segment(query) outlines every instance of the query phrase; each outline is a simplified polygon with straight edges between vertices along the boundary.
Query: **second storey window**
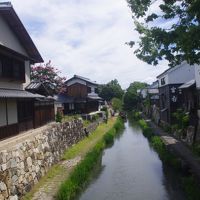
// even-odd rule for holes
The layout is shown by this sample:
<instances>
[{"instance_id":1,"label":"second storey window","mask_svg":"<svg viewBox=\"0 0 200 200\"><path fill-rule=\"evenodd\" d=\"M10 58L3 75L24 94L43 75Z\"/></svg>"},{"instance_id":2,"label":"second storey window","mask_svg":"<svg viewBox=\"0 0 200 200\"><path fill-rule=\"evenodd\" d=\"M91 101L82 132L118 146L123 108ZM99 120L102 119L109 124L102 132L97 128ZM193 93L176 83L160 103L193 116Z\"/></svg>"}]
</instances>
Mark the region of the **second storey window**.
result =
<instances>
[{"instance_id":1,"label":"second storey window","mask_svg":"<svg viewBox=\"0 0 200 200\"><path fill-rule=\"evenodd\" d=\"M165 83L165 77L161 79L161 85L165 85L166 81Z\"/></svg>"},{"instance_id":2,"label":"second storey window","mask_svg":"<svg viewBox=\"0 0 200 200\"><path fill-rule=\"evenodd\" d=\"M11 81L16 81L14 80L25 82L25 67L24 62L13 58L11 58L7 56L0 55L0 78L9 79Z\"/></svg>"}]
</instances>

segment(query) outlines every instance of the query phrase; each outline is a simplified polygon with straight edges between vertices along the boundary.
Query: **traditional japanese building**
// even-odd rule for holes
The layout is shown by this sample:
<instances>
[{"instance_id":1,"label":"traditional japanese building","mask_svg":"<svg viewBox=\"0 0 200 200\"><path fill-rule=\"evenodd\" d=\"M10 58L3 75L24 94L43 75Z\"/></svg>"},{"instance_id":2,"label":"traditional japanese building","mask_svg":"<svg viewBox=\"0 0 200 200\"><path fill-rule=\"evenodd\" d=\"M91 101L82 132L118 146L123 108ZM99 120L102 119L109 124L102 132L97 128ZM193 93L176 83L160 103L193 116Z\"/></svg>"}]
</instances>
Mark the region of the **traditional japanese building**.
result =
<instances>
[{"instance_id":1,"label":"traditional japanese building","mask_svg":"<svg viewBox=\"0 0 200 200\"><path fill-rule=\"evenodd\" d=\"M16 13L11 4L12 3L0 3L0 139L8 137L30 129L35 128L44 124L54 119L54 112L52 113L53 108L54 108L52 103L47 104L44 96L36 93L34 94L25 90L30 83L30 66L35 63L44 62L40 54L29 35Z\"/></svg>"},{"instance_id":2,"label":"traditional japanese building","mask_svg":"<svg viewBox=\"0 0 200 200\"><path fill-rule=\"evenodd\" d=\"M189 65L185 62L173 68L170 68L158 76L157 76L159 84L160 113L160 117L161 121L168 122L166 123L172 124L174 120L173 117L173 113L176 112L177 108L183 108L183 104L187 102L188 103L190 102L184 101L183 89L185 88L189 88L190 86L194 85L195 79L195 71L197 66L193 66Z\"/></svg>"},{"instance_id":3,"label":"traditional japanese building","mask_svg":"<svg viewBox=\"0 0 200 200\"><path fill-rule=\"evenodd\" d=\"M100 105L103 99L99 97L97 91L98 83L94 82L87 78L75 75L73 75L75 76L65 82L66 86L66 92L65 97L62 98L64 106L64 113L82 113L80 114L94 112L99 110L100 109Z\"/></svg>"}]
</instances>

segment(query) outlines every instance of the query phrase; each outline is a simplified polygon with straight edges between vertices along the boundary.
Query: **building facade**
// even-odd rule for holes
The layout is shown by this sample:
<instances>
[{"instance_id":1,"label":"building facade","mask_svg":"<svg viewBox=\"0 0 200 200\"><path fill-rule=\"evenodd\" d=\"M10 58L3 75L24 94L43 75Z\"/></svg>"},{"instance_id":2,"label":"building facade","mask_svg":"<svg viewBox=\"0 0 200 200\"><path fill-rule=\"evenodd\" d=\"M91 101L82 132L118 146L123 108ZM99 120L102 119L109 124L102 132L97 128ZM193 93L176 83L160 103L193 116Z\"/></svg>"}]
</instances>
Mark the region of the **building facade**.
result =
<instances>
[{"instance_id":1,"label":"building facade","mask_svg":"<svg viewBox=\"0 0 200 200\"><path fill-rule=\"evenodd\" d=\"M156 78L158 78L159 86L160 116L161 121L167 122L167 123L171 124L174 122L173 113L179 108L183 108L184 100L184 96L183 85L188 82L195 79L195 75L196 67L198 66L193 66L189 65L186 63L182 63L182 64L175 67L167 70L161 74Z\"/></svg>"},{"instance_id":2,"label":"building facade","mask_svg":"<svg viewBox=\"0 0 200 200\"><path fill-rule=\"evenodd\" d=\"M65 82L66 86L66 97L67 95L69 101L64 104L64 107L65 113L79 113L83 114L84 113L88 113L92 112L99 111L102 100L98 95L97 91L98 83L94 82L87 78L75 75L73 75L75 76Z\"/></svg>"},{"instance_id":3,"label":"building facade","mask_svg":"<svg viewBox=\"0 0 200 200\"><path fill-rule=\"evenodd\" d=\"M0 35L0 139L8 137L38 126L45 123L36 122L38 121L37 112L37 108L41 111L41 105L39 109L37 100L40 100L44 99L44 96L38 94L34 94L29 92L25 90L30 83L30 65L40 62L44 62L42 58L25 28L16 13L11 4L12 3L0 3L0 28L1 26ZM46 122L47 120L43 120Z\"/></svg>"}]
</instances>

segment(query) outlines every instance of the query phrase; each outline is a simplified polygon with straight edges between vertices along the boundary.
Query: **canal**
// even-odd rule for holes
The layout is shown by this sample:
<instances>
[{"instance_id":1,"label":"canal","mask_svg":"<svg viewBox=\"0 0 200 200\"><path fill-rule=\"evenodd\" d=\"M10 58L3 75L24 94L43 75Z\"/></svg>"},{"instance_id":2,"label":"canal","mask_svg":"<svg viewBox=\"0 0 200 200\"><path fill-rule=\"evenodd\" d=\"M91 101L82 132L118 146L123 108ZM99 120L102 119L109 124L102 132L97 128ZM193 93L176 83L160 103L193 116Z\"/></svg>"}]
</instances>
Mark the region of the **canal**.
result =
<instances>
[{"instance_id":1,"label":"canal","mask_svg":"<svg viewBox=\"0 0 200 200\"><path fill-rule=\"evenodd\" d=\"M125 125L123 132L115 141L112 147L108 148L105 150L98 168L94 177L90 184L80 196L79 200L184 200L185 198L180 186L177 182L177 173L168 167L164 166L158 155L150 146L147 139L143 135L141 129L133 125L128 121Z\"/></svg>"}]
</instances>

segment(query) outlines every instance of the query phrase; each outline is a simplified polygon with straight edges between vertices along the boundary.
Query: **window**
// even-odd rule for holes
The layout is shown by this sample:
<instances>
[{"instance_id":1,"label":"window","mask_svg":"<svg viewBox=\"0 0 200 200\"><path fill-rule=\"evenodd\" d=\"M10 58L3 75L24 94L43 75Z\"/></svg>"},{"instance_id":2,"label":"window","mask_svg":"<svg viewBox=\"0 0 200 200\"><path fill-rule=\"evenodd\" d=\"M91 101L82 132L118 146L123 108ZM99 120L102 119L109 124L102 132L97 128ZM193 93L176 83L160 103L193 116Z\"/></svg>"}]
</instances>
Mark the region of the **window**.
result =
<instances>
[{"instance_id":1,"label":"window","mask_svg":"<svg viewBox=\"0 0 200 200\"><path fill-rule=\"evenodd\" d=\"M16 80L25 82L25 67L24 62L7 56L0 55L0 77L3 78L11 80Z\"/></svg>"},{"instance_id":2,"label":"window","mask_svg":"<svg viewBox=\"0 0 200 200\"><path fill-rule=\"evenodd\" d=\"M161 79L161 85L165 85L165 77Z\"/></svg>"},{"instance_id":3,"label":"window","mask_svg":"<svg viewBox=\"0 0 200 200\"><path fill-rule=\"evenodd\" d=\"M74 110L74 104L73 103L69 103L69 110Z\"/></svg>"},{"instance_id":4,"label":"window","mask_svg":"<svg viewBox=\"0 0 200 200\"><path fill-rule=\"evenodd\" d=\"M87 87L87 93L91 93L91 87Z\"/></svg>"}]
</instances>

